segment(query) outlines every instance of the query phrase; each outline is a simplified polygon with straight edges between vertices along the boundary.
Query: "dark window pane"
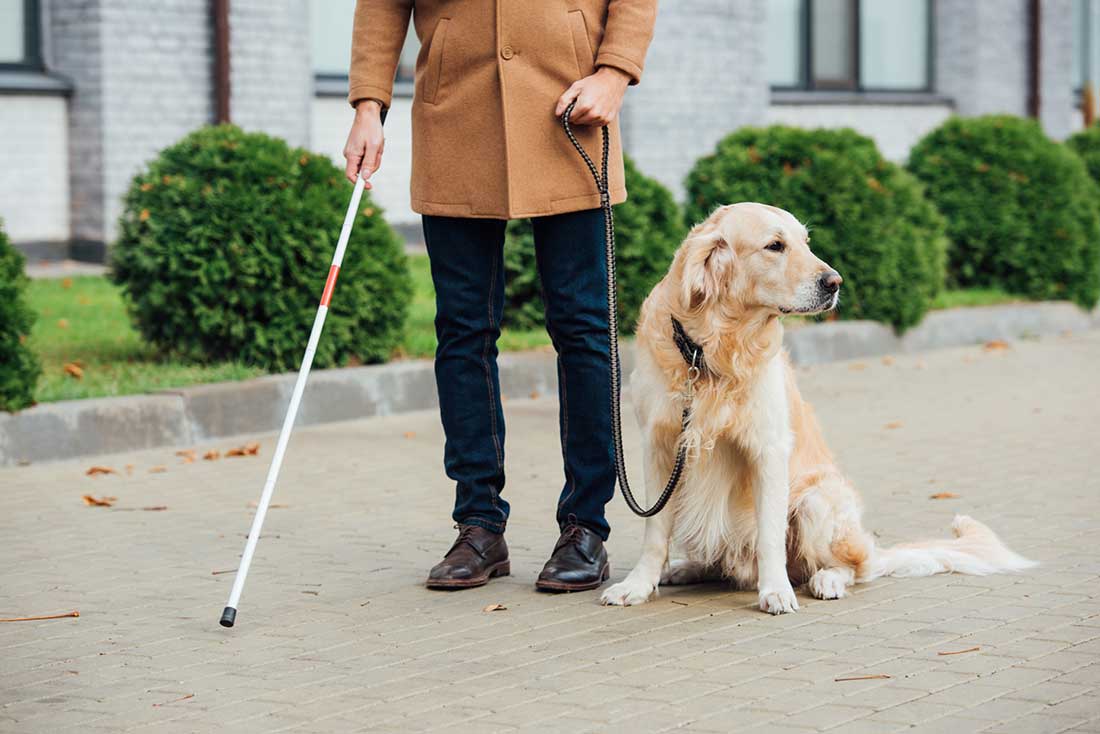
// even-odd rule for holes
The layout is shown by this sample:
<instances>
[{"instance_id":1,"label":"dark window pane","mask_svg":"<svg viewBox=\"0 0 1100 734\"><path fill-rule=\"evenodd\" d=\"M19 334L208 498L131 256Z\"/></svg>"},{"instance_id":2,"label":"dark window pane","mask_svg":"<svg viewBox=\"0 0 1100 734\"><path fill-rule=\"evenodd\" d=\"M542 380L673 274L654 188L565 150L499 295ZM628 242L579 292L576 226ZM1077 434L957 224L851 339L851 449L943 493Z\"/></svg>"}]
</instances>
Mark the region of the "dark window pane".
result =
<instances>
[{"instance_id":1,"label":"dark window pane","mask_svg":"<svg viewBox=\"0 0 1100 734\"><path fill-rule=\"evenodd\" d=\"M906 90L920 90L928 87L929 13L929 0L860 0L860 68L861 86L873 89Z\"/></svg>"},{"instance_id":2,"label":"dark window pane","mask_svg":"<svg viewBox=\"0 0 1100 734\"><path fill-rule=\"evenodd\" d=\"M812 11L812 58L814 86L827 89L849 89L855 87L855 38L856 0L813 0Z\"/></svg>"}]
</instances>

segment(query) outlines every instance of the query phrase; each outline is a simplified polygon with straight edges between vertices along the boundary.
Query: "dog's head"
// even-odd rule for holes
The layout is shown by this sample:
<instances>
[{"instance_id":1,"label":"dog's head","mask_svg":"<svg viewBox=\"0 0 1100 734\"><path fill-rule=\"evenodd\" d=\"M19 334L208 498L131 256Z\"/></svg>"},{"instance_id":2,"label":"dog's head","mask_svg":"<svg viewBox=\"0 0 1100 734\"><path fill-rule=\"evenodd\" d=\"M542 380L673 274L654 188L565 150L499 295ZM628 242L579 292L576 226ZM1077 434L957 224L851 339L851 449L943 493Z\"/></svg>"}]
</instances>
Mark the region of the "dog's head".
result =
<instances>
[{"instance_id":1,"label":"dog's head","mask_svg":"<svg viewBox=\"0 0 1100 734\"><path fill-rule=\"evenodd\" d=\"M695 227L681 246L677 259L680 266L683 304L690 312L715 305L727 311L764 311L779 314L810 314L823 312L836 307L842 278L838 273L811 252L807 229L789 212L775 207L756 203L739 203L719 208L703 222Z\"/></svg>"}]
</instances>

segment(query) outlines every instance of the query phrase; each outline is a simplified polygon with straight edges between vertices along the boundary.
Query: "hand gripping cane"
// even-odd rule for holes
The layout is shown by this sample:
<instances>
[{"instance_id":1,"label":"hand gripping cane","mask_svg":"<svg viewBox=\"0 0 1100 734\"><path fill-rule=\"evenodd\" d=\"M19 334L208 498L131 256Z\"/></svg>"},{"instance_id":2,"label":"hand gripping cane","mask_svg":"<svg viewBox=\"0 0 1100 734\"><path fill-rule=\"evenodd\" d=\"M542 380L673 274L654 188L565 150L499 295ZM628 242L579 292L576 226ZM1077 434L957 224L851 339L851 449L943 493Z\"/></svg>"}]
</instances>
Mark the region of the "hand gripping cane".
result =
<instances>
[{"instance_id":1,"label":"hand gripping cane","mask_svg":"<svg viewBox=\"0 0 1100 734\"><path fill-rule=\"evenodd\" d=\"M248 536L229 598L219 623L225 627L234 627L238 604L278 477L285 452L293 427L324 324L342 261L363 193L365 181L360 175L356 182L345 218L300 368L260 499Z\"/></svg>"}]
</instances>

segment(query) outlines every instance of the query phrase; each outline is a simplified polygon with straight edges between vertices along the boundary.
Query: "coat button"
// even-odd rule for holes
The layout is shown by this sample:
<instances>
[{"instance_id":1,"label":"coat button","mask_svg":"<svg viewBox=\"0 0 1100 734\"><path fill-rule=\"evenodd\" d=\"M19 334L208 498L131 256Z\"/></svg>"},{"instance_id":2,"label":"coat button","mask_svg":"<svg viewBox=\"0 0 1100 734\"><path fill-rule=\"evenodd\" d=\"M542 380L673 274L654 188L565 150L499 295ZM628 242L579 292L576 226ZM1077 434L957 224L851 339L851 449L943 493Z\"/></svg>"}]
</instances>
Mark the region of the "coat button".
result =
<instances>
[{"instance_id":1,"label":"coat button","mask_svg":"<svg viewBox=\"0 0 1100 734\"><path fill-rule=\"evenodd\" d=\"M501 56L506 60L511 59L515 54L514 49L509 45L505 45L501 50Z\"/></svg>"}]
</instances>

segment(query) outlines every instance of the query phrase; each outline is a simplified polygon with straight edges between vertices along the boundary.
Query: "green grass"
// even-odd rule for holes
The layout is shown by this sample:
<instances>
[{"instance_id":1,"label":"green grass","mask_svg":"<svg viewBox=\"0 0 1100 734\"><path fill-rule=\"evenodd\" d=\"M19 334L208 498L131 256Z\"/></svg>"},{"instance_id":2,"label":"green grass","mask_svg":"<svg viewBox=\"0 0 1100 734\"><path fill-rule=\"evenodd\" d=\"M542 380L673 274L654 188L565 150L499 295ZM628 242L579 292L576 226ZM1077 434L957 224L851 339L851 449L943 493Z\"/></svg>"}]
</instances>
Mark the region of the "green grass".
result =
<instances>
[{"instance_id":1,"label":"green grass","mask_svg":"<svg viewBox=\"0 0 1100 734\"><path fill-rule=\"evenodd\" d=\"M63 280L32 280L28 293L31 306L39 316L29 342L42 359L44 370L35 398L40 402L143 393L195 384L246 379L263 374L260 369L233 362L203 366L188 365L160 358L154 347L144 344L130 323L119 289L104 277L86 276ZM409 260L414 283L414 299L410 309L404 340L397 355L430 359L436 346L433 322L435 313L434 294L427 255L412 255ZM1018 301L1016 297L994 289L944 291L936 300L933 309L988 305ZM544 330L503 330L499 345L502 352L549 347L550 341ZM84 372L80 380L65 373L65 365L77 363Z\"/></svg>"},{"instance_id":2,"label":"green grass","mask_svg":"<svg viewBox=\"0 0 1100 734\"><path fill-rule=\"evenodd\" d=\"M986 306L1025 301L1020 296L1015 296L995 288L976 289L960 289L943 291L933 300L932 309L936 310L960 307Z\"/></svg>"},{"instance_id":3,"label":"green grass","mask_svg":"<svg viewBox=\"0 0 1100 734\"><path fill-rule=\"evenodd\" d=\"M36 400L41 402L149 392L199 383L244 379L262 374L262 370L232 363L197 366L159 359L155 349L143 343L130 323L118 288L102 277L83 276L62 280L32 280L28 290L29 303L38 315L29 343L42 360L44 372L36 390ZM83 377L78 380L65 372L65 364L76 363L83 371Z\"/></svg>"}]
</instances>

